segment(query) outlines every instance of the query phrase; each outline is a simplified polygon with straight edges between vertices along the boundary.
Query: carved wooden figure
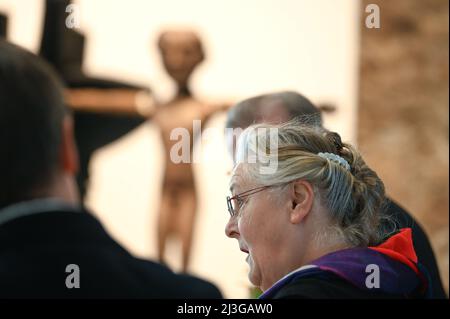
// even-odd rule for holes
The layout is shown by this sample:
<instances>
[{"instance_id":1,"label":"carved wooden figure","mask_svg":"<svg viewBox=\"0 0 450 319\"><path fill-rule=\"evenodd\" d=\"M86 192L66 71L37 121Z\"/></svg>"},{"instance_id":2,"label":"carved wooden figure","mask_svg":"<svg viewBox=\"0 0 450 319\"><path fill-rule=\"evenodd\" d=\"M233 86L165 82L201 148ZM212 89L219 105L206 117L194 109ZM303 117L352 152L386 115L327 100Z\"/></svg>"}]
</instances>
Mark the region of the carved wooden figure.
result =
<instances>
[{"instance_id":1,"label":"carved wooden figure","mask_svg":"<svg viewBox=\"0 0 450 319\"><path fill-rule=\"evenodd\" d=\"M164 262L165 249L167 240L172 236L176 237L181 240L182 256L182 267L183 271L187 270L189 262L197 204L197 193L195 185L192 163L175 163L170 156L170 150L178 141L170 139L171 132L178 127L188 130L190 134L190 149L192 153L193 143L193 120L201 120L202 126L214 112L225 109L227 105L213 105L199 101L192 95L189 86L189 79L193 71L204 59L204 52L200 38L194 32L186 31L166 31L160 35L158 44L164 66L169 76L175 81L178 90L174 98L166 104L157 106L152 118L160 130L166 157L166 163L162 188L162 196L158 224L158 256L160 261Z\"/></svg>"}]
</instances>

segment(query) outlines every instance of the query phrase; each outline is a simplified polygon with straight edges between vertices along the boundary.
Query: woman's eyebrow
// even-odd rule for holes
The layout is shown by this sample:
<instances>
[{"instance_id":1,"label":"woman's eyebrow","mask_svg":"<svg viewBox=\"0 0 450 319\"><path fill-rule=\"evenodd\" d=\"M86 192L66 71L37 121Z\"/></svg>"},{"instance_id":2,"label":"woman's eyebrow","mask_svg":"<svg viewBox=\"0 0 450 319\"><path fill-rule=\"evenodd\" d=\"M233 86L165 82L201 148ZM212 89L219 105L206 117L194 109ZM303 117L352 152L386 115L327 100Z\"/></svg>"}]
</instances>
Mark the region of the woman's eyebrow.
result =
<instances>
[{"instance_id":1,"label":"woman's eyebrow","mask_svg":"<svg viewBox=\"0 0 450 319\"><path fill-rule=\"evenodd\" d=\"M232 191L235 190L237 182L236 181L237 178L239 178L239 175L233 175L231 179L230 186L230 192L234 192Z\"/></svg>"}]
</instances>

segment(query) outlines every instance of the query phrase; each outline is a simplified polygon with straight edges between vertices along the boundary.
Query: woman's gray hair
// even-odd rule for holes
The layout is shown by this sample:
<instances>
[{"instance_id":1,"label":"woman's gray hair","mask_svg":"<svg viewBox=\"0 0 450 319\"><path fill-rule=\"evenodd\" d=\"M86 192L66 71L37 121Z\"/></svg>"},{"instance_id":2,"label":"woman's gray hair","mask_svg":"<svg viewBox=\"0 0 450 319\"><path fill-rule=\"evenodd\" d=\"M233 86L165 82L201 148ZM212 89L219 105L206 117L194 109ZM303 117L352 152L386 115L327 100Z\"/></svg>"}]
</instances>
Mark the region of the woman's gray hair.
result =
<instances>
[{"instance_id":1,"label":"woman's gray hair","mask_svg":"<svg viewBox=\"0 0 450 319\"><path fill-rule=\"evenodd\" d=\"M329 211L333 228L343 236L349 245L356 246L367 246L379 244L386 235L380 226L381 221L384 217L385 193L384 184L373 170L368 167L359 153L350 145L342 142L339 135L317 126L300 125L298 121L294 120L280 125L261 124L250 126L241 134L237 146L236 163L246 163L246 176L260 185L282 185L298 179L309 181L312 185L319 200ZM263 174L261 169L266 163L277 161L277 169L271 174ZM320 153L329 153L334 154L349 164L349 169L343 166L341 162L317 155Z\"/></svg>"}]
</instances>

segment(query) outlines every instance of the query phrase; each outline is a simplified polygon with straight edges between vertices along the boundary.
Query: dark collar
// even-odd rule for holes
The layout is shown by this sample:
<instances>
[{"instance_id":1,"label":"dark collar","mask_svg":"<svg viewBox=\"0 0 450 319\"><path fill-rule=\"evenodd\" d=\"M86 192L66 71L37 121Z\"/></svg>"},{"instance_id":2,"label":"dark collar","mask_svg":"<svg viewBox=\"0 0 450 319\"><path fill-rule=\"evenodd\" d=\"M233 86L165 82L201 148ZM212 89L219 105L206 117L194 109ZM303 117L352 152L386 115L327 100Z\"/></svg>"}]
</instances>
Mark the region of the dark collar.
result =
<instances>
[{"instance_id":1,"label":"dark collar","mask_svg":"<svg viewBox=\"0 0 450 319\"><path fill-rule=\"evenodd\" d=\"M0 224L0 250L37 245L51 246L58 245L104 245L120 247L123 250L109 235L98 220L89 212L85 208L72 206L59 202L44 200L40 200L35 202L26 202L19 205L13 205L0 211L0 221L3 213L8 213L8 218L3 218L4 222Z\"/></svg>"},{"instance_id":2,"label":"dark collar","mask_svg":"<svg viewBox=\"0 0 450 319\"><path fill-rule=\"evenodd\" d=\"M60 199L56 198L41 198L27 201L19 202L0 209L0 226L9 222L16 219L32 215L53 211L79 211L81 207L74 205L70 204Z\"/></svg>"}]
</instances>

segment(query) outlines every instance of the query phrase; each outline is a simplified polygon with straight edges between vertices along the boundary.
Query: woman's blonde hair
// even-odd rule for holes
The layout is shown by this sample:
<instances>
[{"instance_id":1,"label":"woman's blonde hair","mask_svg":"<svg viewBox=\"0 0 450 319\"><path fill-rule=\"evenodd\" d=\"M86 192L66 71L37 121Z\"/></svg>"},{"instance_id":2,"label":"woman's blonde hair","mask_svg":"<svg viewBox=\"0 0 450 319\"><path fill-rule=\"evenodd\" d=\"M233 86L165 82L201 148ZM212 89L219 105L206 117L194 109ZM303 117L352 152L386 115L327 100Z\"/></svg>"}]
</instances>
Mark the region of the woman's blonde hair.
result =
<instances>
[{"instance_id":1,"label":"woman's blonde hair","mask_svg":"<svg viewBox=\"0 0 450 319\"><path fill-rule=\"evenodd\" d=\"M255 152L257 160L246 168L247 175L260 185L279 185L300 179L308 181L313 185L316 194L323 205L328 208L333 226L345 239L351 246L368 246L378 244L386 235L380 226L381 220L384 219L385 189L383 183L374 171L368 167L359 153L354 147L341 141L339 134L327 131L317 126L309 126L295 119L280 125L259 124L248 127L241 135L238 142L237 157L237 163L248 161L250 152ZM277 161L277 169L270 174L261 174L261 166L271 161ZM326 156L319 156L318 153L329 153L337 155L349 164L348 170L345 165ZM270 146L274 138L276 146L271 149Z\"/></svg>"}]
</instances>

